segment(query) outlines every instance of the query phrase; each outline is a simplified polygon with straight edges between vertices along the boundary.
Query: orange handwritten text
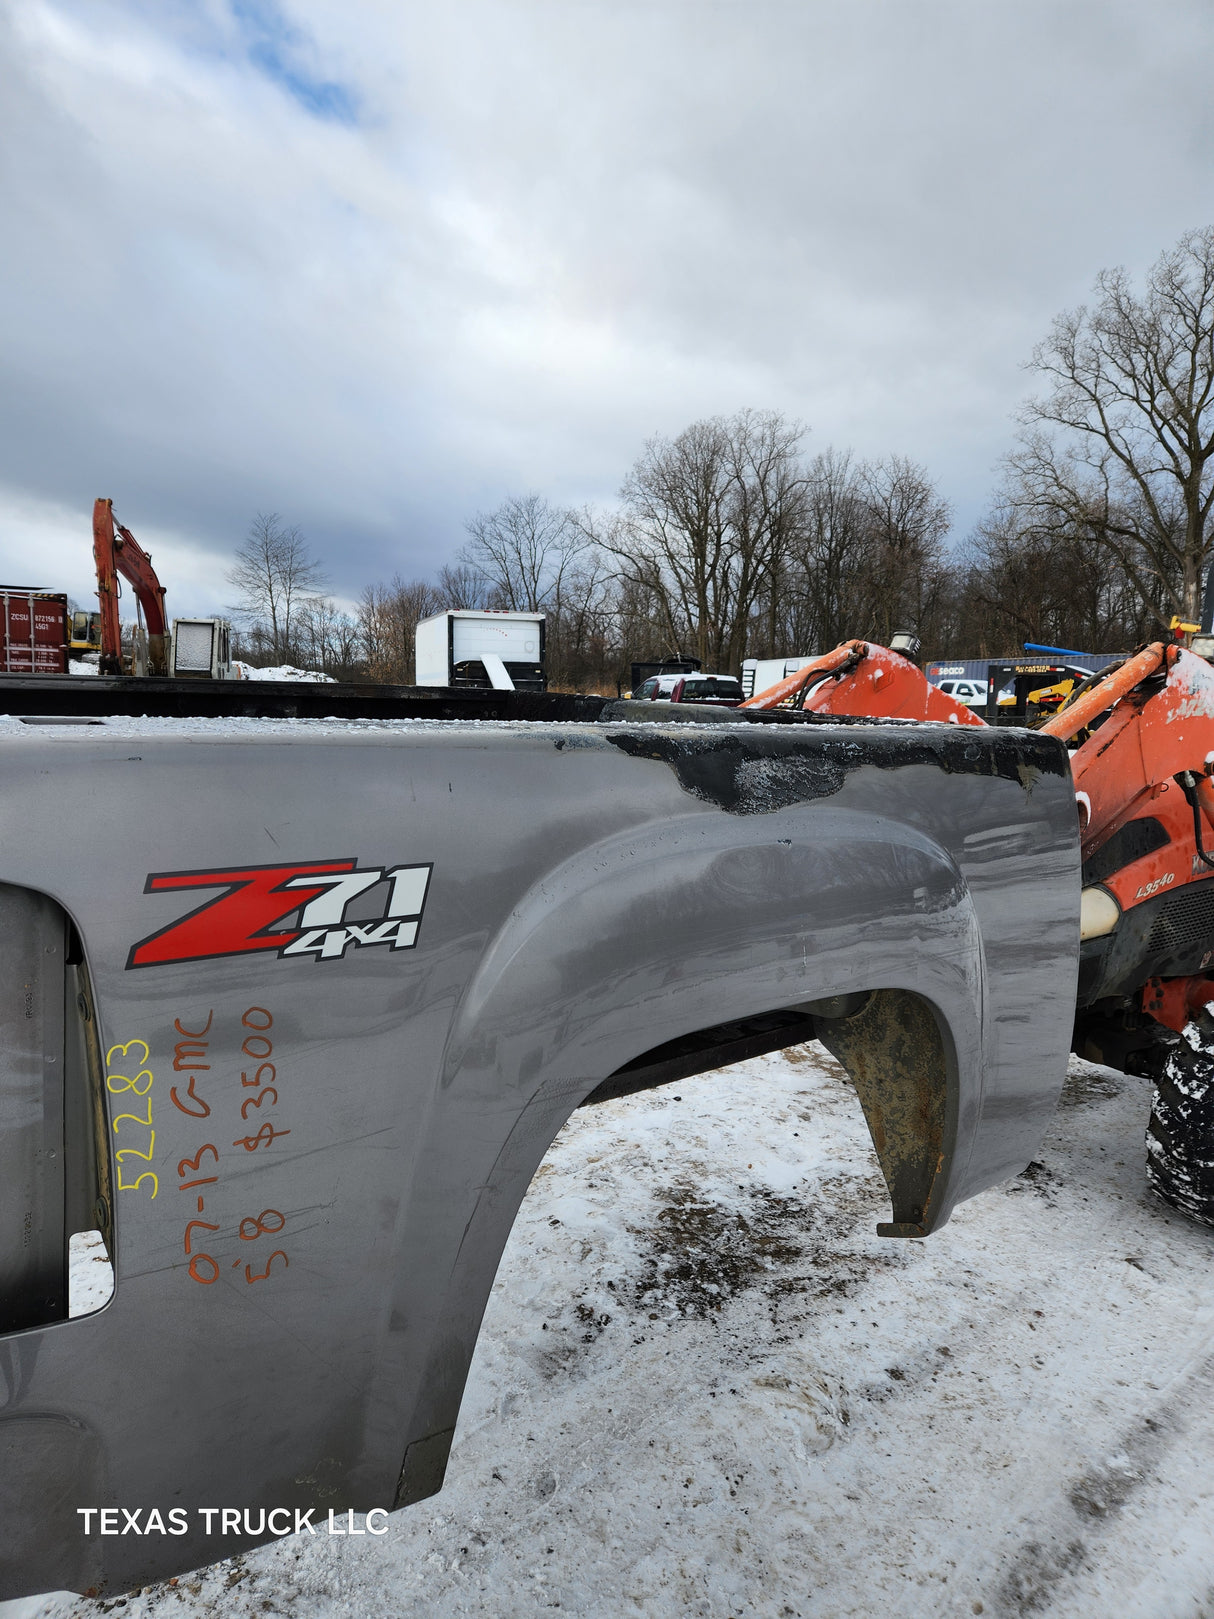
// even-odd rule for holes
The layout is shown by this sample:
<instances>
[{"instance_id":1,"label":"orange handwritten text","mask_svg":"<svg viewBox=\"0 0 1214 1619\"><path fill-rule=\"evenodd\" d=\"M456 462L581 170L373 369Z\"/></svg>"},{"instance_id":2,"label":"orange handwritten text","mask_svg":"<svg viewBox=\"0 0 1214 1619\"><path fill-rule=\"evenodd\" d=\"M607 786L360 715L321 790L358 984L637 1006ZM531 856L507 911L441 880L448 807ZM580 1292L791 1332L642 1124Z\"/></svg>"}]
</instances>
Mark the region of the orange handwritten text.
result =
<instances>
[{"instance_id":1,"label":"orange handwritten text","mask_svg":"<svg viewBox=\"0 0 1214 1619\"><path fill-rule=\"evenodd\" d=\"M220 1158L217 1144L205 1141L191 1157L183 1157L178 1164L179 1190L196 1192L197 1218L188 1218L183 1237L184 1255L189 1258L188 1273L195 1282L209 1287L219 1279L221 1266L211 1253L199 1250L208 1237L195 1234L221 1232L221 1223L203 1220L206 1199L200 1189L220 1182ZM266 1008L249 1007L240 1020L247 1031L240 1048L249 1065L241 1071L241 1089L253 1091L239 1102L243 1122L252 1123L249 1110L274 1109L279 1100L276 1065L270 1061L274 1046L268 1034L274 1019ZM200 1028L185 1028L178 1019L173 1026L182 1038L175 1048L174 1071L191 1075L182 1098L174 1086L170 1098L182 1114L199 1119L211 1116L211 1106L194 1088L200 1072L210 1072L208 1036L214 1015L211 1011ZM261 1238L278 1236L286 1227L286 1216L276 1209L263 1209L258 1215L247 1215L239 1221L236 1234L241 1242L255 1242ZM265 1119L255 1133L233 1140L232 1145L250 1153L268 1147L292 1132ZM280 1247L269 1254L261 1271L255 1272L251 1263L244 1263L246 1285L269 1279L276 1260L282 1259L282 1269L289 1268L289 1256ZM206 1173L213 1166L203 1162L209 1154L216 1173ZM240 1268L243 1258L232 1260L231 1268Z\"/></svg>"}]
</instances>

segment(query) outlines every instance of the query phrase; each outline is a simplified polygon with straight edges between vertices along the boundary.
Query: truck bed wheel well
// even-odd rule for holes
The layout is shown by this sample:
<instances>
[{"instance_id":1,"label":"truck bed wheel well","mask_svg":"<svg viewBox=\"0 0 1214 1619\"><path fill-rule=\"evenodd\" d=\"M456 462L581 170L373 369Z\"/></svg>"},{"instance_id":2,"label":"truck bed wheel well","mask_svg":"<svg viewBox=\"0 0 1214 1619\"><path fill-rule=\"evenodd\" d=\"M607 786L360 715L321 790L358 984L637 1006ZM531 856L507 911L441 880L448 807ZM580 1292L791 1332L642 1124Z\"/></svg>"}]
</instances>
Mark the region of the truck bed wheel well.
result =
<instances>
[{"instance_id":1,"label":"truck bed wheel well","mask_svg":"<svg viewBox=\"0 0 1214 1619\"><path fill-rule=\"evenodd\" d=\"M709 1027L651 1049L616 1070L582 1101L585 1106L688 1078L698 1073L818 1038L843 1066L856 1089L891 1198L893 1219L878 1226L879 1234L892 1237L923 1237L934 1223L932 1201L955 1135L955 1085L939 1020L928 1002L909 991L889 989L812 1001Z\"/></svg>"},{"instance_id":2,"label":"truck bed wheel well","mask_svg":"<svg viewBox=\"0 0 1214 1619\"><path fill-rule=\"evenodd\" d=\"M660 1086L720 1067L817 1038L816 1018L802 1007L791 1007L715 1025L657 1046L623 1065L586 1096L580 1105L587 1106Z\"/></svg>"},{"instance_id":3,"label":"truck bed wheel well","mask_svg":"<svg viewBox=\"0 0 1214 1619\"><path fill-rule=\"evenodd\" d=\"M872 991L860 1009L849 1016L818 1019L817 1036L845 1068L858 1093L892 1202L892 1221L878 1224L878 1235L893 1237L923 1237L935 1226L939 1199L956 1134L956 1077L947 1034L929 1001L902 988Z\"/></svg>"}]
</instances>

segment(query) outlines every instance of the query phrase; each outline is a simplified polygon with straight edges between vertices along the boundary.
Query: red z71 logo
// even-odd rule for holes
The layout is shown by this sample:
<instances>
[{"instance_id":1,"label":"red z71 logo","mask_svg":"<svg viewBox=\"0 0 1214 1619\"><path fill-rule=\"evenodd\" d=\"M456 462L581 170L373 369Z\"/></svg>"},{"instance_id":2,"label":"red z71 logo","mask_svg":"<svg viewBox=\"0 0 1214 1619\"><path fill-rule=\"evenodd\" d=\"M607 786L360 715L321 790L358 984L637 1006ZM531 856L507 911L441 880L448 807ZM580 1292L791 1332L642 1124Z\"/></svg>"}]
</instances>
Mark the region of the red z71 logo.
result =
<instances>
[{"instance_id":1,"label":"red z71 logo","mask_svg":"<svg viewBox=\"0 0 1214 1619\"><path fill-rule=\"evenodd\" d=\"M415 946L432 868L430 864L359 869L355 858L303 863L150 874L145 883L145 893L210 889L224 890L176 921L131 947L127 969L250 953L274 952L279 958L312 956L316 960L341 959L349 946L389 945L394 951ZM385 886L384 907L377 918L345 922L346 907L379 884ZM284 930L277 925L299 912L296 925Z\"/></svg>"}]
</instances>

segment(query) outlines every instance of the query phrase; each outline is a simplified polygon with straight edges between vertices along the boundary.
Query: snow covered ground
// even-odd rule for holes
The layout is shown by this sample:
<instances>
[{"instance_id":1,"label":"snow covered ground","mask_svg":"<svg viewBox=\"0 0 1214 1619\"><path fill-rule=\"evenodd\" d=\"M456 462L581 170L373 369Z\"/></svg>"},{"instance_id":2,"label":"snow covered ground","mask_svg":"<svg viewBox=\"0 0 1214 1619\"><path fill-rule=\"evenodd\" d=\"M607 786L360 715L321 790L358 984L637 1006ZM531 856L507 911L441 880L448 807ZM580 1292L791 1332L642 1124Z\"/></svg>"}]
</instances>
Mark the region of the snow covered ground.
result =
<instances>
[{"instance_id":1,"label":"snow covered ground","mask_svg":"<svg viewBox=\"0 0 1214 1619\"><path fill-rule=\"evenodd\" d=\"M334 678L319 671L300 669L290 665L257 667L234 659L233 666L237 678L260 681L286 681L320 683L335 683ZM80 660L69 660L69 673L74 676L97 677L100 671L96 662Z\"/></svg>"},{"instance_id":2,"label":"snow covered ground","mask_svg":"<svg viewBox=\"0 0 1214 1619\"><path fill-rule=\"evenodd\" d=\"M535 1615L806 1619L1061 1615L1085 1619L1210 1619L1214 1612L1214 1235L1163 1209L1145 1189L1141 1148L1150 1092L1145 1083L1073 1060L1063 1102L1037 1161L1015 1181L962 1207L948 1228L925 1243L891 1243L872 1234L888 1205L851 1087L819 1046L808 1046L576 1114L536 1176L500 1270L472 1373L444 1492L394 1518L382 1539L292 1539L125 1599L123 1616L246 1616L530 1619ZM117 1605L60 1596L0 1605L0 1619L93 1614Z\"/></svg>"},{"instance_id":3,"label":"snow covered ground","mask_svg":"<svg viewBox=\"0 0 1214 1619\"><path fill-rule=\"evenodd\" d=\"M334 678L316 670L304 670L290 665L257 667L234 659L233 668L239 678L258 681L287 681L321 683L335 683Z\"/></svg>"},{"instance_id":4,"label":"snow covered ground","mask_svg":"<svg viewBox=\"0 0 1214 1619\"><path fill-rule=\"evenodd\" d=\"M69 1316L73 1318L94 1312L108 1302L114 1291L113 1269L105 1248L101 1231L94 1230L73 1234L69 1240Z\"/></svg>"}]
</instances>

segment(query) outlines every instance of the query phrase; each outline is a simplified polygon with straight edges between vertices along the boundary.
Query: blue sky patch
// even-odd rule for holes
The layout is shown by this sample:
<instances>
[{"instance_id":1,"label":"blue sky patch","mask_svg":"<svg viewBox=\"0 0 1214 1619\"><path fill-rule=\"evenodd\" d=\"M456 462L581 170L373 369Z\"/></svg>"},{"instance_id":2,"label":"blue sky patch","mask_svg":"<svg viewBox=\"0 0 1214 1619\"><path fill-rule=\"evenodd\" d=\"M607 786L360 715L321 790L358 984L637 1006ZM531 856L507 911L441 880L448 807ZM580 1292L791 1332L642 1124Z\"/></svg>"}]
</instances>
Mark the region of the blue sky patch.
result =
<instances>
[{"instance_id":1,"label":"blue sky patch","mask_svg":"<svg viewBox=\"0 0 1214 1619\"><path fill-rule=\"evenodd\" d=\"M358 122L357 99L353 91L335 80L326 79L308 70L304 58L311 54L306 36L286 19L273 0L231 0L231 12L244 41L249 61L284 90L312 116L348 124Z\"/></svg>"}]
</instances>

